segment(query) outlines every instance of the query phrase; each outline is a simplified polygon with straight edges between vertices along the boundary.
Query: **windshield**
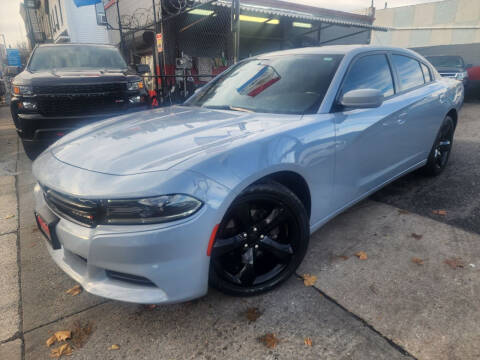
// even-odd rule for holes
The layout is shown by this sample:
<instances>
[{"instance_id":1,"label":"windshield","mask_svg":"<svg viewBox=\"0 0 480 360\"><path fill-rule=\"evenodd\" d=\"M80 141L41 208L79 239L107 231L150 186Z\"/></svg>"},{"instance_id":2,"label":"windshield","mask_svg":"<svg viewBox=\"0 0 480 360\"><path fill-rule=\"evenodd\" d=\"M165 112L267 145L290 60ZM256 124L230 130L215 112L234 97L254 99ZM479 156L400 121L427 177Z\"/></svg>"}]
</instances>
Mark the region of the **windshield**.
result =
<instances>
[{"instance_id":1,"label":"windshield","mask_svg":"<svg viewBox=\"0 0 480 360\"><path fill-rule=\"evenodd\" d=\"M280 56L267 59L252 59L241 62L234 66L187 101L184 105L199 106L207 108L268 113L295 114L309 114L317 112L343 55L323 55L302 55Z\"/></svg>"},{"instance_id":2,"label":"windshield","mask_svg":"<svg viewBox=\"0 0 480 360\"><path fill-rule=\"evenodd\" d=\"M432 65L436 67L449 67L462 68L464 67L464 63L462 58L458 56L430 56L432 57L427 57L427 61L428 59Z\"/></svg>"},{"instance_id":3,"label":"windshield","mask_svg":"<svg viewBox=\"0 0 480 360\"><path fill-rule=\"evenodd\" d=\"M29 70L33 71L65 69L71 70L76 69L113 69L124 70L128 67L117 49L113 47L86 45L63 45L61 46L52 46L40 47L35 50L29 65Z\"/></svg>"}]
</instances>

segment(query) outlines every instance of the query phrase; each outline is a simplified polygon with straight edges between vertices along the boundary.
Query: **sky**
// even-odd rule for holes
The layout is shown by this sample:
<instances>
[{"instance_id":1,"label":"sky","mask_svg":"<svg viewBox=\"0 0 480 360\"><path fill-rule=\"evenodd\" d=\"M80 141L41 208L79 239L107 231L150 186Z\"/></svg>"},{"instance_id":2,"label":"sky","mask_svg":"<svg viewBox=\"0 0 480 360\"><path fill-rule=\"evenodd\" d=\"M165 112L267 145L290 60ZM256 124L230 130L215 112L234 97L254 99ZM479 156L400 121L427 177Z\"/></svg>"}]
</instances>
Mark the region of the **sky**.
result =
<instances>
[{"instance_id":1,"label":"sky","mask_svg":"<svg viewBox=\"0 0 480 360\"><path fill-rule=\"evenodd\" d=\"M19 12L19 7L21 0L0 0L0 5L1 9L0 14L0 34L4 34L6 39L7 48L10 44L13 48L18 42L26 41L26 33L24 24ZM291 0L286 0L295 3L301 3L331 9L349 11L356 10L370 6L371 0ZM438 0L374 0L376 8L383 8L386 1L388 1L388 6L393 7L427 2L438 1ZM1 36L0 41L2 41Z\"/></svg>"}]
</instances>

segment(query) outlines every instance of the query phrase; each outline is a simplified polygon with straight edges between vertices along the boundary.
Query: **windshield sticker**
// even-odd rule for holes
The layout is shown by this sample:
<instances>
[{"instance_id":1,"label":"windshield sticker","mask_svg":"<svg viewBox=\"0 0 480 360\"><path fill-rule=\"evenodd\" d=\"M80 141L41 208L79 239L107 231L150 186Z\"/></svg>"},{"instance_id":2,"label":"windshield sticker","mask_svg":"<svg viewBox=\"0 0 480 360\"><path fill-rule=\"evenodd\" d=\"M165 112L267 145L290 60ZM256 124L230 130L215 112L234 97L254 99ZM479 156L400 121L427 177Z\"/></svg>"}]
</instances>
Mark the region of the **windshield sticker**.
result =
<instances>
[{"instance_id":1,"label":"windshield sticker","mask_svg":"<svg viewBox=\"0 0 480 360\"><path fill-rule=\"evenodd\" d=\"M265 65L261 70L244 84L236 90L240 95L247 95L253 97L255 97L281 79L281 76L277 73L273 67Z\"/></svg>"}]
</instances>

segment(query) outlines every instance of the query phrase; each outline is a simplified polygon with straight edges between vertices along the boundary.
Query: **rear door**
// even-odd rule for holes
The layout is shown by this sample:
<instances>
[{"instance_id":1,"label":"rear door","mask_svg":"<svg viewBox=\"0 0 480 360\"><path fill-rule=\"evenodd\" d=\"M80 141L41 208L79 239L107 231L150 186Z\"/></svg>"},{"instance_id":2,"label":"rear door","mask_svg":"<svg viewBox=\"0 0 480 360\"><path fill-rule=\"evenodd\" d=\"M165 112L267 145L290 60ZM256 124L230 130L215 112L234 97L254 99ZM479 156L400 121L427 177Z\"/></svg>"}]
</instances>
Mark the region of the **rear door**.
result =
<instances>
[{"instance_id":1,"label":"rear door","mask_svg":"<svg viewBox=\"0 0 480 360\"><path fill-rule=\"evenodd\" d=\"M445 96L445 89L437 83L431 73L430 69L422 62L412 57L402 54L393 53L391 56L391 61L395 70L399 89L398 102L401 107L399 115L404 136L404 140L398 144L398 150L404 158L408 158L408 165L412 166L427 158L434 141L434 138L445 115L443 106L439 106L442 100Z\"/></svg>"},{"instance_id":2,"label":"rear door","mask_svg":"<svg viewBox=\"0 0 480 360\"><path fill-rule=\"evenodd\" d=\"M345 109L334 107L336 138L335 200L335 206L338 210L348 205L384 183L405 169L405 154L398 151L399 144L407 140L402 128L402 120L399 116L401 108L396 96L397 90L389 58L386 52L374 52L354 59L344 79L337 99L350 90L363 89L379 89L384 95L385 101L381 107L370 109Z\"/></svg>"}]
</instances>

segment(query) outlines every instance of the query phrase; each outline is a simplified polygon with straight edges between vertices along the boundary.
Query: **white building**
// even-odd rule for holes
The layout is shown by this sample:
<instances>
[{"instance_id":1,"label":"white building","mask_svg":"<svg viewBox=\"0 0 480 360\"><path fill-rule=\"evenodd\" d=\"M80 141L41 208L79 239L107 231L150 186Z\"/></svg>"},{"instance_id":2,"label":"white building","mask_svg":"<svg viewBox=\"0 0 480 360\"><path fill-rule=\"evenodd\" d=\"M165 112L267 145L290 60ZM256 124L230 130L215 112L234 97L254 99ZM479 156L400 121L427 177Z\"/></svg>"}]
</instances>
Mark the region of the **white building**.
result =
<instances>
[{"instance_id":1,"label":"white building","mask_svg":"<svg viewBox=\"0 0 480 360\"><path fill-rule=\"evenodd\" d=\"M412 48L480 43L480 0L444 0L429 3L377 10L374 25L389 27L389 32L381 32L375 31L372 36L372 44L387 45Z\"/></svg>"},{"instance_id":2,"label":"white building","mask_svg":"<svg viewBox=\"0 0 480 360\"><path fill-rule=\"evenodd\" d=\"M106 24L105 12L102 3L94 5L79 7L75 5L73 0L37 0L36 5L36 9L29 9L28 14L21 14L26 24L27 33L32 32L35 36L32 37L35 43L49 42L60 43L69 42L92 43L108 43L108 34ZM43 34L41 37L36 34Z\"/></svg>"}]
</instances>

